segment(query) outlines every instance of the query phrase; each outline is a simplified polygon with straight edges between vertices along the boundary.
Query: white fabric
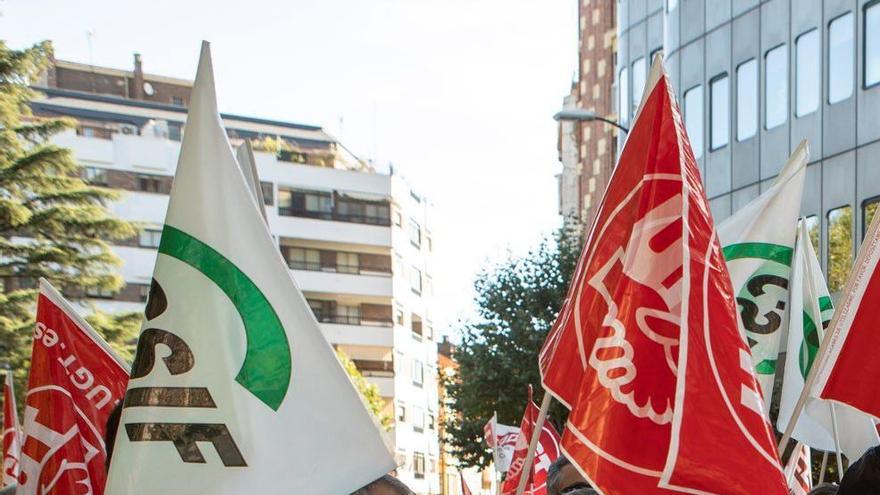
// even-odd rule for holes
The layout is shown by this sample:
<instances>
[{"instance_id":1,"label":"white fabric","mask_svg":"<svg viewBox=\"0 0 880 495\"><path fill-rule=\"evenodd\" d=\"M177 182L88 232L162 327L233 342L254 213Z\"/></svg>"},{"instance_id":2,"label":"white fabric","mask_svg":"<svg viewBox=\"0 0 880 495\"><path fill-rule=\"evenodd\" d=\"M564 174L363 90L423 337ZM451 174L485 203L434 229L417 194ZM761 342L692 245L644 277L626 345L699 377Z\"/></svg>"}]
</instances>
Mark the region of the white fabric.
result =
<instances>
[{"instance_id":1,"label":"white fabric","mask_svg":"<svg viewBox=\"0 0 880 495\"><path fill-rule=\"evenodd\" d=\"M790 251L794 248L797 220L800 207L809 148L806 141L802 141L792 154L773 186L721 223L717 229L720 241L725 254L735 296L756 304L756 310L746 322L747 311L741 311L739 323L741 332L750 344L756 375L762 389L766 411L770 410L773 383L782 333L785 326L782 320L787 296L786 288L769 277L778 277L788 281L791 267L757 255L731 259L729 249L752 246L755 253L767 253L767 246L778 251ZM749 331L749 326L765 325L773 331ZM775 322L770 321L766 314L779 319ZM755 285L750 289L749 282Z\"/></svg>"},{"instance_id":2,"label":"white fabric","mask_svg":"<svg viewBox=\"0 0 880 495\"><path fill-rule=\"evenodd\" d=\"M209 44L204 42L162 241L173 227L213 249L250 280L274 312L289 346L291 370L283 399L274 408L236 379L247 357L273 355L284 345L250 350L244 322L271 316L266 312L246 315L238 306L242 292L224 290L193 265L159 250L154 276L167 295L168 309L146 322L143 328L161 328L183 339L194 357L190 371L171 375L168 362L157 358L149 374L131 380L129 387L206 387L217 407L126 407L123 412L107 486L107 495L174 494L295 494L338 495L352 492L395 468L394 460L375 423L321 331L302 294L280 256L236 161L217 112ZM218 448L207 441L196 444L205 462L187 462L169 441L131 441L125 431L129 423L217 423L226 426L247 466L225 466ZM156 345L156 357L168 357L171 347ZM222 265L224 275L236 271Z\"/></svg>"},{"instance_id":3,"label":"white fabric","mask_svg":"<svg viewBox=\"0 0 880 495\"><path fill-rule=\"evenodd\" d=\"M824 327L830 321L833 310L830 306L831 298L817 257L813 249L806 226L802 221L799 231L791 280L790 312L786 359L777 428L785 432L805 383L808 349L805 335L815 326L817 334L813 343L820 343L824 335ZM873 419L844 404L832 403L811 396L797 422L792 437L815 449L830 452L836 452L833 434L833 421L837 420L840 450L853 463L869 448L880 443Z\"/></svg>"}]
</instances>

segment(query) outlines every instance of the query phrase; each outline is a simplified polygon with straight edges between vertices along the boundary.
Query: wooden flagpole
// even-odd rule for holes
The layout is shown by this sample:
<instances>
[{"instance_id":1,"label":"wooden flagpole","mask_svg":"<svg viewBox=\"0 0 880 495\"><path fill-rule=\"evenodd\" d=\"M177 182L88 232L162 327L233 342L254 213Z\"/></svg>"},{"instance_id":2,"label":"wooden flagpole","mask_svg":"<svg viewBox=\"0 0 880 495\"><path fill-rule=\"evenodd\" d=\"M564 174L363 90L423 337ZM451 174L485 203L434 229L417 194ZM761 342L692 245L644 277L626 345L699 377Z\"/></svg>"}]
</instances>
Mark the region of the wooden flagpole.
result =
<instances>
[{"instance_id":1,"label":"wooden flagpole","mask_svg":"<svg viewBox=\"0 0 880 495\"><path fill-rule=\"evenodd\" d=\"M836 417L835 407L833 403L830 403L831 418L833 433L836 458L838 469L838 482L842 481L843 473L843 464L839 439L838 425Z\"/></svg>"},{"instance_id":2,"label":"wooden flagpole","mask_svg":"<svg viewBox=\"0 0 880 495\"><path fill-rule=\"evenodd\" d=\"M527 453L520 475L519 483L516 491L516 495L523 495L533 464L536 450L552 399L550 394L545 389L538 417L534 426Z\"/></svg>"}]
</instances>

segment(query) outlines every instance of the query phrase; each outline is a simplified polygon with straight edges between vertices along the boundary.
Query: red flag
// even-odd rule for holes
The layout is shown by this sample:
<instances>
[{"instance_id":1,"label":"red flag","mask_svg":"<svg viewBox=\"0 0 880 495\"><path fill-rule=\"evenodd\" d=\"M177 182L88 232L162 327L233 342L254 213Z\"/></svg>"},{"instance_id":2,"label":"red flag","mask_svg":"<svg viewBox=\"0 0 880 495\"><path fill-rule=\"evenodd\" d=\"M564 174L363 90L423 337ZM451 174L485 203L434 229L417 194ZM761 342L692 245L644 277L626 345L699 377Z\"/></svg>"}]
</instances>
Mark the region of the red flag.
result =
<instances>
[{"instance_id":1,"label":"red flag","mask_svg":"<svg viewBox=\"0 0 880 495\"><path fill-rule=\"evenodd\" d=\"M549 421L545 421L536 450L527 485L524 493L532 495L545 495L547 472L550 466L560 456L560 436L553 426ZM533 401L531 385L528 391L528 401L517 439L516 448L502 487L503 495L511 495L516 493L530 442L540 410Z\"/></svg>"},{"instance_id":2,"label":"red flag","mask_svg":"<svg viewBox=\"0 0 880 495\"><path fill-rule=\"evenodd\" d=\"M106 449L103 441L107 418L119 400L123 398L128 380L128 369L101 338L47 282L41 280L28 389L24 416L22 453L18 495L102 495L106 478L105 465Z\"/></svg>"},{"instance_id":3,"label":"red flag","mask_svg":"<svg viewBox=\"0 0 880 495\"><path fill-rule=\"evenodd\" d=\"M654 62L643 102L593 224L561 312L540 353L543 386L571 410L563 439L563 449L593 484L605 495L678 493L785 494L787 489L754 375L749 350L738 331L735 299L698 170L670 84L659 57Z\"/></svg>"},{"instance_id":4,"label":"red flag","mask_svg":"<svg viewBox=\"0 0 880 495\"><path fill-rule=\"evenodd\" d=\"M3 463L2 486L6 486L16 483L19 472L19 459L21 447L20 440L20 431L15 400L13 384L13 377L12 373L8 371L5 378L4 391L3 443Z\"/></svg>"},{"instance_id":5,"label":"red flag","mask_svg":"<svg viewBox=\"0 0 880 495\"><path fill-rule=\"evenodd\" d=\"M465 480L462 472L459 472L461 485L462 495L472 495L472 493Z\"/></svg>"},{"instance_id":6,"label":"red flag","mask_svg":"<svg viewBox=\"0 0 880 495\"><path fill-rule=\"evenodd\" d=\"M805 444L798 443L789 460L784 470L786 479L788 480L790 495L808 495L812 487L812 475L811 468L810 447Z\"/></svg>"},{"instance_id":7,"label":"red flag","mask_svg":"<svg viewBox=\"0 0 880 495\"><path fill-rule=\"evenodd\" d=\"M817 364L813 393L824 399L842 402L880 419L880 396L877 392L877 384L880 379L880 361L876 357L876 351L880 346L880 332L875 328L880 317L880 270L877 265L880 260L880 214L873 221L862 244L849 281L844 289L823 346L825 350Z\"/></svg>"}]
</instances>

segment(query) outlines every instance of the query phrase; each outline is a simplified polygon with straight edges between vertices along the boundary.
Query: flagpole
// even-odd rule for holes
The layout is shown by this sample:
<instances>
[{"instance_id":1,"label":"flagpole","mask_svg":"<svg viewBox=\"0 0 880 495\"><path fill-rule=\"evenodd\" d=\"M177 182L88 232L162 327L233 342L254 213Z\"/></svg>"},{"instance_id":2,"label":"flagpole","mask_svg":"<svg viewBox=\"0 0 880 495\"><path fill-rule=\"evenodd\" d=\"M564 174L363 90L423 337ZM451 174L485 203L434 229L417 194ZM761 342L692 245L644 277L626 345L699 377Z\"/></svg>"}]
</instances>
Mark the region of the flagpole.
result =
<instances>
[{"instance_id":1,"label":"flagpole","mask_svg":"<svg viewBox=\"0 0 880 495\"><path fill-rule=\"evenodd\" d=\"M823 455L818 483L820 485L824 482L825 472L827 468L828 456L828 452L823 452Z\"/></svg>"},{"instance_id":2,"label":"flagpole","mask_svg":"<svg viewBox=\"0 0 880 495\"><path fill-rule=\"evenodd\" d=\"M843 473L843 465L839 440L838 426L836 416L835 407L833 403L830 402L831 418L834 440L835 449L836 453L836 458L838 469L838 481L842 481Z\"/></svg>"},{"instance_id":3,"label":"flagpole","mask_svg":"<svg viewBox=\"0 0 880 495\"><path fill-rule=\"evenodd\" d=\"M532 467L536 450L551 402L551 395L545 390L537 420L536 420L526 457L520 473L519 483L516 491L516 495L523 495Z\"/></svg>"}]
</instances>

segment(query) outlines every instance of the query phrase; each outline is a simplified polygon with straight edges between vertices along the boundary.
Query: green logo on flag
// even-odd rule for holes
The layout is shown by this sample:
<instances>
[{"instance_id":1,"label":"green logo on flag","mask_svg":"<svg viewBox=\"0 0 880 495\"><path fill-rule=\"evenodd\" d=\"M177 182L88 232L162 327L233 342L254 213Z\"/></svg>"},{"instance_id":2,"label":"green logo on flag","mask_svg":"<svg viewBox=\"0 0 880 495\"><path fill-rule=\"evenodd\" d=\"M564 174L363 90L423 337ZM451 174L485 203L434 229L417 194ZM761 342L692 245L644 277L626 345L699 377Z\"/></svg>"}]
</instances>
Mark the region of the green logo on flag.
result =
<instances>
[{"instance_id":1,"label":"green logo on flag","mask_svg":"<svg viewBox=\"0 0 880 495\"><path fill-rule=\"evenodd\" d=\"M174 227L165 224L160 243L159 252L177 259L193 267L215 283L229 298L240 315L245 329L247 344L245 359L235 380L256 397L274 410L278 410L288 391L291 375L291 354L285 331L274 309L265 296L251 279L229 260L205 243Z\"/></svg>"},{"instance_id":2,"label":"green logo on flag","mask_svg":"<svg viewBox=\"0 0 880 495\"><path fill-rule=\"evenodd\" d=\"M803 311L803 339L801 346L799 358L799 367L802 375L805 380L814 361L820 345L821 338L816 325L811 315L807 311ZM821 296L818 300L821 319L822 319L822 330L826 329L833 314L833 306L831 298L827 296Z\"/></svg>"},{"instance_id":3,"label":"green logo on flag","mask_svg":"<svg viewBox=\"0 0 880 495\"><path fill-rule=\"evenodd\" d=\"M740 315L747 334L750 347L754 348L759 345L763 337L773 335L780 329L784 312L793 253L793 248L768 243L746 242L723 247L723 254L728 263L741 259L751 259L766 260L749 277L737 296L736 300L740 307ZM770 375L775 373L777 361L775 357L762 356L756 351L756 370L758 374Z\"/></svg>"}]
</instances>

